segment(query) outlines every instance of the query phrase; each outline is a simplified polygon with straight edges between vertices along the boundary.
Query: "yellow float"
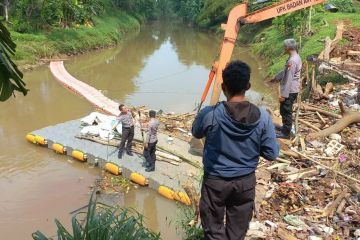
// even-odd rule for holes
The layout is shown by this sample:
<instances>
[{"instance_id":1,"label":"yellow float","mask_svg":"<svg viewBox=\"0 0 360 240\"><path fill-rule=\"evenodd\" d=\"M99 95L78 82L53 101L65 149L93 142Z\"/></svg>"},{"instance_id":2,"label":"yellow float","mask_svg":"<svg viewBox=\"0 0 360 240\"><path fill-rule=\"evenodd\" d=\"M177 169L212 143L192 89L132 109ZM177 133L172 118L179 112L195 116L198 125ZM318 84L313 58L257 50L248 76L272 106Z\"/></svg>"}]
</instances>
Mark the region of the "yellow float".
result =
<instances>
[{"instance_id":1,"label":"yellow float","mask_svg":"<svg viewBox=\"0 0 360 240\"><path fill-rule=\"evenodd\" d=\"M34 139L37 144L42 145L47 145L47 141L44 137L37 135L36 135Z\"/></svg>"},{"instance_id":2,"label":"yellow float","mask_svg":"<svg viewBox=\"0 0 360 240\"><path fill-rule=\"evenodd\" d=\"M30 133L26 135L26 140L30 142L35 144L36 143L35 139L35 135L34 134L30 134Z\"/></svg>"},{"instance_id":3,"label":"yellow float","mask_svg":"<svg viewBox=\"0 0 360 240\"><path fill-rule=\"evenodd\" d=\"M166 198L170 199L171 200L175 199L174 198L175 192L169 188L164 186L160 186L158 189L158 193Z\"/></svg>"},{"instance_id":4,"label":"yellow float","mask_svg":"<svg viewBox=\"0 0 360 240\"><path fill-rule=\"evenodd\" d=\"M84 152L77 150L73 150L71 155L73 158L78 160L81 161L85 162L87 160L87 156Z\"/></svg>"},{"instance_id":5,"label":"yellow float","mask_svg":"<svg viewBox=\"0 0 360 240\"><path fill-rule=\"evenodd\" d=\"M180 202L184 204L189 206L190 204L191 206L191 201L187 194L183 192L177 192L174 194L174 198L175 200Z\"/></svg>"},{"instance_id":6,"label":"yellow float","mask_svg":"<svg viewBox=\"0 0 360 240\"><path fill-rule=\"evenodd\" d=\"M57 153L61 154L65 154L66 152L66 147L63 146L63 145L56 143L55 142L52 146L52 149Z\"/></svg>"},{"instance_id":7,"label":"yellow float","mask_svg":"<svg viewBox=\"0 0 360 240\"><path fill-rule=\"evenodd\" d=\"M115 175L120 175L121 173L121 169L116 165L112 163L106 163L105 166L105 170Z\"/></svg>"},{"instance_id":8,"label":"yellow float","mask_svg":"<svg viewBox=\"0 0 360 240\"><path fill-rule=\"evenodd\" d=\"M147 186L148 184L148 180L143 176L137 173L131 173L130 178L130 180L142 186Z\"/></svg>"}]
</instances>

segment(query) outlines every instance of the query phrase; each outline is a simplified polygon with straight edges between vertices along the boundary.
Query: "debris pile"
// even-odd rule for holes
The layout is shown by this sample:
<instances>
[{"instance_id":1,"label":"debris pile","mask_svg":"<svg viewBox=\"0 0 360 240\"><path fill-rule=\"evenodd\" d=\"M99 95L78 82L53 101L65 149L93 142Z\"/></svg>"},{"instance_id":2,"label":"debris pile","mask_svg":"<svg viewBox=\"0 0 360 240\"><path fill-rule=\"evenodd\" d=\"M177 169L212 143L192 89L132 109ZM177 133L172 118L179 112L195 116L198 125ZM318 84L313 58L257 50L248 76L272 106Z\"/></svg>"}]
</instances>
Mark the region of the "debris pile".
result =
<instances>
[{"instance_id":1,"label":"debris pile","mask_svg":"<svg viewBox=\"0 0 360 240\"><path fill-rule=\"evenodd\" d=\"M281 154L277 161L270 163L262 162L259 166L264 166L271 174L271 180L264 186L267 190L261 204L257 221L250 226L249 239L263 239L271 237L278 239L360 239L360 127L360 112L350 104L343 104L341 100L345 101L348 96L355 96L353 89L357 90L353 84L341 85L330 99L314 100L310 103L299 102L295 107L295 125L293 131L294 137L290 140L281 140ZM332 104L332 101L337 101L337 104ZM276 110L273 115L279 115Z\"/></svg>"},{"instance_id":2,"label":"debris pile","mask_svg":"<svg viewBox=\"0 0 360 240\"><path fill-rule=\"evenodd\" d=\"M344 32L342 37L347 40L345 45L337 45L331 54L330 63L341 65L346 69L360 76L360 28L350 28Z\"/></svg>"}]
</instances>

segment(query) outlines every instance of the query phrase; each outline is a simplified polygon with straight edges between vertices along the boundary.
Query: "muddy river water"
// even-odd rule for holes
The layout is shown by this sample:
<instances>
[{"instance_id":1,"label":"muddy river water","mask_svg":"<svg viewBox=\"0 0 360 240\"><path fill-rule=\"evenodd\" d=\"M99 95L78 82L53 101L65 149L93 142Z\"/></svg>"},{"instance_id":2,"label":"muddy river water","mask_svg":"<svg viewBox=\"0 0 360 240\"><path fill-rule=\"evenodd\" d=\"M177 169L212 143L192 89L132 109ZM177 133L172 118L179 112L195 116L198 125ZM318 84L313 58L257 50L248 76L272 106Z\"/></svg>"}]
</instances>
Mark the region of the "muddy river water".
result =
<instances>
[{"instance_id":1,"label":"muddy river water","mask_svg":"<svg viewBox=\"0 0 360 240\"><path fill-rule=\"evenodd\" d=\"M54 219L58 218L65 226L70 227L70 212L87 204L89 197L89 188L100 174L99 170L71 160L67 157L57 155L46 149L36 147L25 141L26 133L51 125L85 116L93 110L89 103L63 88L52 76L47 65L36 70L25 74L25 79L30 90L28 96L24 97L19 95L0 105L0 239L31 239L31 233L39 229L50 237L56 235ZM207 80L209 66L218 52L220 39L212 34L200 32L177 23L171 24L154 23L143 27L139 33L133 34L117 47L75 57L65 62L65 66L73 76L95 87L111 98L132 105L145 105L151 108L177 112L185 112L193 110L200 97ZM123 196L119 196L118 205L133 207L145 215L147 225L156 231L161 231L163 239L180 239L175 228L178 212L176 204L161 197L154 191L146 189L136 189ZM252 68L252 89L248 96L252 101L258 101L264 97L267 101L274 95L263 83L264 76L261 64L255 57L250 54L248 48L236 47L234 58L246 61Z\"/></svg>"}]
</instances>

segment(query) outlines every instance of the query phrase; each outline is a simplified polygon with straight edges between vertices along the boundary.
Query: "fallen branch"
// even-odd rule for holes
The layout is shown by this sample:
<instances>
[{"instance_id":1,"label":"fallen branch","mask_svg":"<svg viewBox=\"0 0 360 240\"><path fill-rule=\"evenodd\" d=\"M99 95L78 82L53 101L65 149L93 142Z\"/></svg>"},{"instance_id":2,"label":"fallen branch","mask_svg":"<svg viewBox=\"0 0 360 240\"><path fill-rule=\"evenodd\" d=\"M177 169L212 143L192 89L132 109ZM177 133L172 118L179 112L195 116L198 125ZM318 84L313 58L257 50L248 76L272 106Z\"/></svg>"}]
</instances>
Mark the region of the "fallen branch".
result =
<instances>
[{"instance_id":1,"label":"fallen branch","mask_svg":"<svg viewBox=\"0 0 360 240\"><path fill-rule=\"evenodd\" d=\"M323 124L326 124L326 122L322 116L320 115L318 111L316 111L316 114Z\"/></svg>"},{"instance_id":2,"label":"fallen branch","mask_svg":"<svg viewBox=\"0 0 360 240\"><path fill-rule=\"evenodd\" d=\"M300 155L292 151L289 151L281 150L281 153L287 156L296 158L297 159L301 158L300 157Z\"/></svg>"},{"instance_id":3,"label":"fallen branch","mask_svg":"<svg viewBox=\"0 0 360 240\"><path fill-rule=\"evenodd\" d=\"M311 128L316 131L321 131L321 130L312 124L304 120L300 119L299 118L299 122L309 127L310 128Z\"/></svg>"},{"instance_id":4,"label":"fallen branch","mask_svg":"<svg viewBox=\"0 0 360 240\"><path fill-rule=\"evenodd\" d=\"M301 109L302 109L306 111L312 111L322 113L324 115L340 119L341 118L343 117L341 115L330 112L327 111L313 106L311 106L307 104L302 104Z\"/></svg>"},{"instance_id":5,"label":"fallen branch","mask_svg":"<svg viewBox=\"0 0 360 240\"><path fill-rule=\"evenodd\" d=\"M334 214L337 209L338 206L345 197L347 195L347 191L345 190L343 191L342 191L332 203L324 210L323 215L325 217L330 217L332 218Z\"/></svg>"},{"instance_id":6,"label":"fallen branch","mask_svg":"<svg viewBox=\"0 0 360 240\"><path fill-rule=\"evenodd\" d=\"M280 239L285 240L298 240L298 238L294 237L291 233L284 229L280 228L279 227L277 234Z\"/></svg>"},{"instance_id":7,"label":"fallen branch","mask_svg":"<svg viewBox=\"0 0 360 240\"><path fill-rule=\"evenodd\" d=\"M291 164L291 161L278 157L277 159L276 157L276 161L287 164Z\"/></svg>"},{"instance_id":8,"label":"fallen branch","mask_svg":"<svg viewBox=\"0 0 360 240\"><path fill-rule=\"evenodd\" d=\"M341 214L343 211L345 207L347 200L346 202L346 197L347 198L351 196L351 194L347 194L344 198L345 198L344 200L343 198L336 210L337 215L338 214Z\"/></svg>"},{"instance_id":9,"label":"fallen branch","mask_svg":"<svg viewBox=\"0 0 360 240\"><path fill-rule=\"evenodd\" d=\"M343 117L330 127L320 131L316 133L312 133L308 135L308 139L313 139L325 137L329 136L334 133L338 133L350 125L354 123L359 123L360 121L360 112L354 112L345 110L342 102L339 102L339 106L342 113Z\"/></svg>"},{"instance_id":10,"label":"fallen branch","mask_svg":"<svg viewBox=\"0 0 360 240\"><path fill-rule=\"evenodd\" d=\"M356 51L348 50L347 53L348 56L360 56L360 51Z\"/></svg>"},{"instance_id":11,"label":"fallen branch","mask_svg":"<svg viewBox=\"0 0 360 240\"><path fill-rule=\"evenodd\" d=\"M339 175L355 182L360 183L360 180L357 179L349 176L341 172L335 170L330 167L327 166L318 161L315 160L295 150L291 150L303 157L310 161L315 163L321 166L326 169L331 171Z\"/></svg>"}]
</instances>

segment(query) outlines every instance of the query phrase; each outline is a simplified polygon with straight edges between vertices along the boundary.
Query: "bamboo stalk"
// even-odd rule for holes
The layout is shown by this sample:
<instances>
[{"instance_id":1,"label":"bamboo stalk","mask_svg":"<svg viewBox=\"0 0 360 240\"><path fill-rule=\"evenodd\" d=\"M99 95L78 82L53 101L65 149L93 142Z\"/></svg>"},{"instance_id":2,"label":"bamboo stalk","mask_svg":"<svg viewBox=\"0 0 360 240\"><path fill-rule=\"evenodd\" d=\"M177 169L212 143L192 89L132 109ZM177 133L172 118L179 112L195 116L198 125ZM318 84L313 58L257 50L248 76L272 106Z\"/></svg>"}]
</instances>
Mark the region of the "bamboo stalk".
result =
<instances>
[{"instance_id":1,"label":"bamboo stalk","mask_svg":"<svg viewBox=\"0 0 360 240\"><path fill-rule=\"evenodd\" d=\"M317 131L321 131L321 130L312 124L308 122L301 119L299 119L299 122L309 127L309 128L313 128L312 129Z\"/></svg>"},{"instance_id":2,"label":"bamboo stalk","mask_svg":"<svg viewBox=\"0 0 360 240\"><path fill-rule=\"evenodd\" d=\"M318 111L316 111L316 114L319 118L323 124L326 124L326 122L322 116L320 115Z\"/></svg>"},{"instance_id":3,"label":"bamboo stalk","mask_svg":"<svg viewBox=\"0 0 360 240\"><path fill-rule=\"evenodd\" d=\"M326 110L321 109L317 107L306 104L302 104L301 108L302 107L305 111L309 110L307 111L312 111L316 112L316 111L325 115L328 116L340 119L341 118L343 117L341 115L326 111Z\"/></svg>"}]
</instances>

